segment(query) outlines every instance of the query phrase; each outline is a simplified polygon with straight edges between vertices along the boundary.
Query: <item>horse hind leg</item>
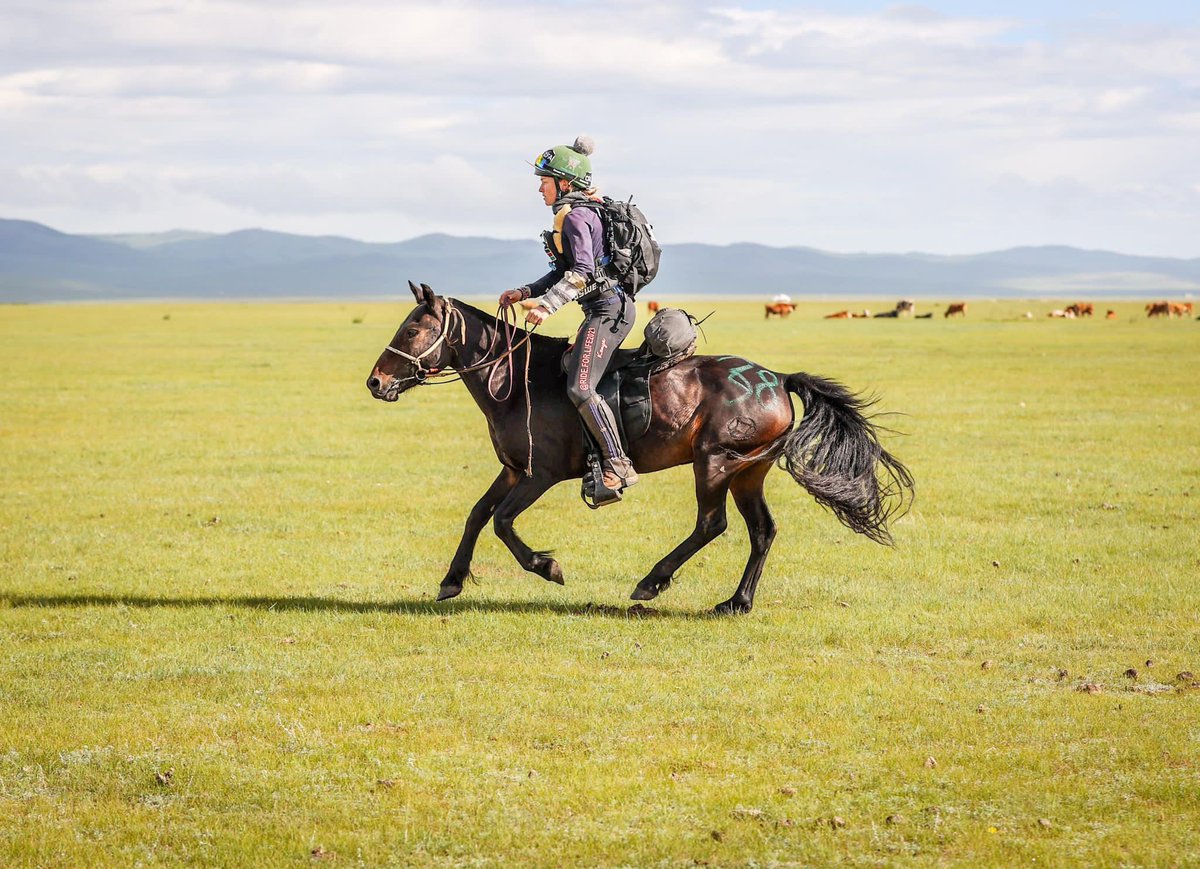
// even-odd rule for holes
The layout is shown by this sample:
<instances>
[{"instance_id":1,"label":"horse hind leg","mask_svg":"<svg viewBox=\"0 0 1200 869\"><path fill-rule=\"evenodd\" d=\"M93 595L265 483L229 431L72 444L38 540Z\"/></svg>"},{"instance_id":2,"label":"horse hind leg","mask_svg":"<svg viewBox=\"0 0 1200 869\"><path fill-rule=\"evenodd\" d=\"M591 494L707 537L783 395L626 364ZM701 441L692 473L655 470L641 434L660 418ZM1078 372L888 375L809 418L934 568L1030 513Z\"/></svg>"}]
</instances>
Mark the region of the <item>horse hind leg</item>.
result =
<instances>
[{"instance_id":1,"label":"horse hind leg","mask_svg":"<svg viewBox=\"0 0 1200 869\"><path fill-rule=\"evenodd\" d=\"M763 486L766 475L773 465L765 462L748 468L732 480L731 489L737 507L746 522L750 543L750 554L740 584L732 597L716 606L713 612L719 614L743 614L751 611L757 586L771 546L776 534L776 526L764 496Z\"/></svg>"},{"instance_id":2,"label":"horse hind leg","mask_svg":"<svg viewBox=\"0 0 1200 869\"><path fill-rule=\"evenodd\" d=\"M437 599L439 601L455 597L462 592L464 582L470 574L470 566L478 537L483 528L492 517L497 507L514 487L520 478L519 472L505 467L472 509L466 521L463 535L445 577L441 582Z\"/></svg>"},{"instance_id":3,"label":"horse hind leg","mask_svg":"<svg viewBox=\"0 0 1200 869\"><path fill-rule=\"evenodd\" d=\"M522 477L495 510L493 521L495 533L506 545L523 568L542 577L546 580L561 585L565 584L562 569L556 560L546 551L534 551L516 534L513 525L516 518L543 495L556 481L536 475L532 477Z\"/></svg>"},{"instance_id":4,"label":"horse hind leg","mask_svg":"<svg viewBox=\"0 0 1200 869\"><path fill-rule=\"evenodd\" d=\"M703 462L698 461L695 465L695 473L697 504L697 518L695 526L690 535L652 568L648 575L639 582L631 596L633 600L641 601L652 600L668 588L676 571L697 552L722 533L727 528L726 501L731 474L726 472L721 460L710 458Z\"/></svg>"}]
</instances>

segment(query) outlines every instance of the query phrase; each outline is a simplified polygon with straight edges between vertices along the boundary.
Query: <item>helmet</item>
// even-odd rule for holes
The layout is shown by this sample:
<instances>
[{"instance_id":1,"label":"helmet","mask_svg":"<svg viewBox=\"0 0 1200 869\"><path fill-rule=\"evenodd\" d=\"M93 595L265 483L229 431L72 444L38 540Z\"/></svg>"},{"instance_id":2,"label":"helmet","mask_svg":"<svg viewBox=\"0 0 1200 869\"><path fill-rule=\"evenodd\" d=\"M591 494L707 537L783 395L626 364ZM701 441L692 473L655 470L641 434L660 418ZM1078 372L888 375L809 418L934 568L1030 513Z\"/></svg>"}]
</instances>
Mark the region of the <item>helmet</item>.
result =
<instances>
[{"instance_id":1,"label":"helmet","mask_svg":"<svg viewBox=\"0 0 1200 869\"><path fill-rule=\"evenodd\" d=\"M535 156L532 164L536 175L545 176L568 180L574 188L586 190L592 186L590 154L594 151L594 143L589 137L579 136L572 145L561 145L553 147Z\"/></svg>"}]
</instances>

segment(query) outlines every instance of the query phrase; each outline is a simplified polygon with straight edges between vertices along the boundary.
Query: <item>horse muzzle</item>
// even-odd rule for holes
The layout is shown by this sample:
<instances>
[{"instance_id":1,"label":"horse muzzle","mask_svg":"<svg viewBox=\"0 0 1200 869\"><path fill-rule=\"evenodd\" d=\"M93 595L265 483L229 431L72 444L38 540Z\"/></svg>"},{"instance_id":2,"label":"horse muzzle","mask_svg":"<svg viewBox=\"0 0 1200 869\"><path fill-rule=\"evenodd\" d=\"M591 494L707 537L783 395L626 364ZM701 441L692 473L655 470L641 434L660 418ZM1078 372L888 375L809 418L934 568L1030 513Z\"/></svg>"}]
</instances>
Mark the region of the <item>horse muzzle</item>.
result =
<instances>
[{"instance_id":1,"label":"horse muzzle","mask_svg":"<svg viewBox=\"0 0 1200 869\"><path fill-rule=\"evenodd\" d=\"M397 400L402 390L402 380L382 373L377 370L366 380L366 385L374 398L381 400L392 402Z\"/></svg>"}]
</instances>

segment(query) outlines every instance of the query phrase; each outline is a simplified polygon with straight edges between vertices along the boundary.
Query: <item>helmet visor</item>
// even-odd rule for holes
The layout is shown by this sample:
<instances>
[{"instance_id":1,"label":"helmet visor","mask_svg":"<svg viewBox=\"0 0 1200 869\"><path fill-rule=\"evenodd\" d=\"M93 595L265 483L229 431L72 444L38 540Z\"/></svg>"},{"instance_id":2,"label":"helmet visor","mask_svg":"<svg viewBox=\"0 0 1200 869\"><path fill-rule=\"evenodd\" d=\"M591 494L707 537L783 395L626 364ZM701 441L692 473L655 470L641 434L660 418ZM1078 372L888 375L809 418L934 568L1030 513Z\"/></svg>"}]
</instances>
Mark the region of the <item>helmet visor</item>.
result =
<instances>
[{"instance_id":1,"label":"helmet visor","mask_svg":"<svg viewBox=\"0 0 1200 869\"><path fill-rule=\"evenodd\" d=\"M554 155L553 149L550 149L536 156L532 164L535 170L535 174L542 175L555 175L559 174L552 166Z\"/></svg>"}]
</instances>

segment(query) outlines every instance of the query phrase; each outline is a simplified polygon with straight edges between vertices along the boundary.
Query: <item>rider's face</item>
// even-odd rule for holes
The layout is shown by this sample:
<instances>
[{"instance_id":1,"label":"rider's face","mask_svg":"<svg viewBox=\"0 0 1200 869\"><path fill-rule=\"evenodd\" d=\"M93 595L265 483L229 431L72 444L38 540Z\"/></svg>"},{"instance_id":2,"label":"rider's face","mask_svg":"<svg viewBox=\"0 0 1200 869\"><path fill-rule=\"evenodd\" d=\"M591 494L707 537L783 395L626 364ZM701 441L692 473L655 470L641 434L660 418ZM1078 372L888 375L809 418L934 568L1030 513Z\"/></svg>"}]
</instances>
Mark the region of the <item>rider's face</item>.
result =
<instances>
[{"instance_id":1,"label":"rider's face","mask_svg":"<svg viewBox=\"0 0 1200 869\"><path fill-rule=\"evenodd\" d=\"M539 189L547 206L552 206L558 198L558 188L556 179L549 176L540 176L540 182Z\"/></svg>"}]
</instances>

